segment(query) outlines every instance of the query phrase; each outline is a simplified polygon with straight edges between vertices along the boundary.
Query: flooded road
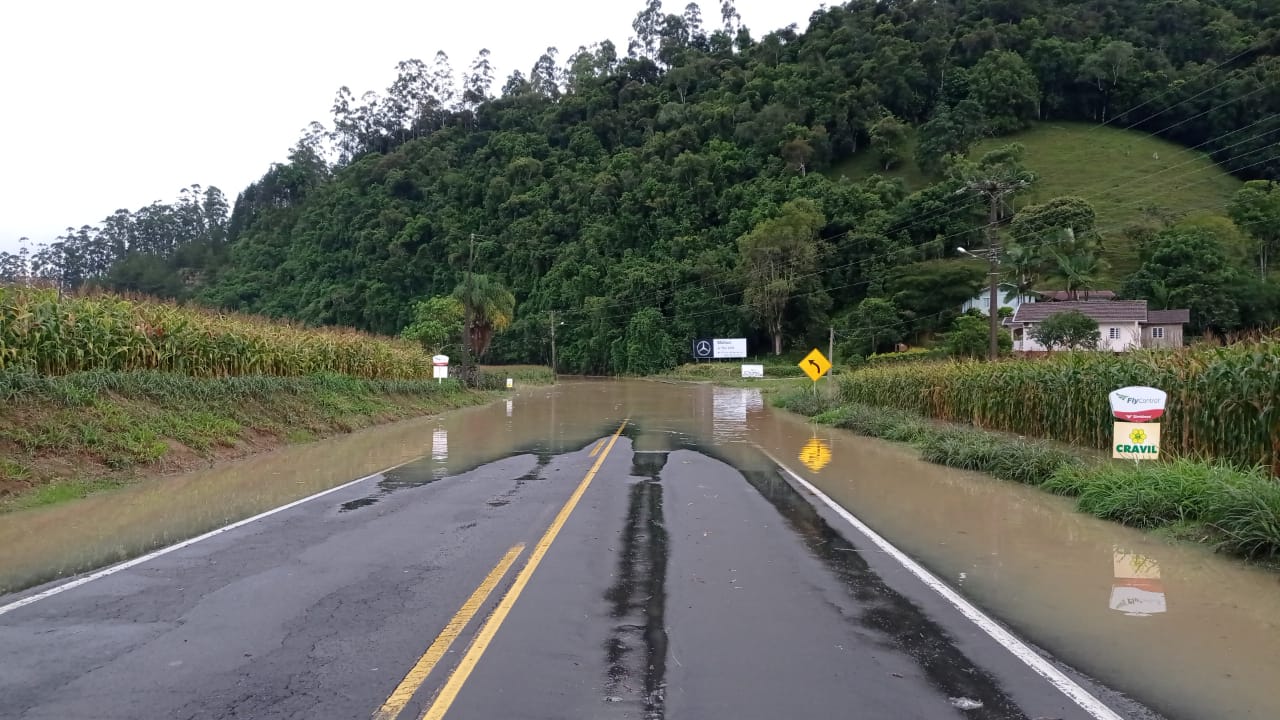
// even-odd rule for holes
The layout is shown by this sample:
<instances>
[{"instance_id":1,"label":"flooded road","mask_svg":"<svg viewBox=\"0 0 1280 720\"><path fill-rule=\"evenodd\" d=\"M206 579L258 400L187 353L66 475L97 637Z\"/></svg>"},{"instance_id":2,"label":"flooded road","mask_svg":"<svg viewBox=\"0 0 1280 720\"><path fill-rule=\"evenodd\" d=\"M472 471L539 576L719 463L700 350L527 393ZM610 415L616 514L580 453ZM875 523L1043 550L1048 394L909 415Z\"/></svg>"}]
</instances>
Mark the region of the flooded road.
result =
<instances>
[{"instance_id":1,"label":"flooded road","mask_svg":"<svg viewBox=\"0 0 1280 720\"><path fill-rule=\"evenodd\" d=\"M280 515L0 617L0 644L40 655L42 633L68 637L60 607L82 628L109 621L113 637L137 633L137 646L97 640L84 656L115 664L80 678L71 668L45 676L0 673L0 698L9 697L4 677L24 681L25 717L75 717L75 703L45 706L38 693L95 692L174 661L162 651L178 627L229 612L214 600L254 573L300 589L296 603L254 634L276 640L244 650L284 673L317 666L316 648L338 645L378 698L352 697L376 709L494 561L515 541L530 548L593 459L608 457L596 478L471 678L450 717L511 716L512 692L534 718L541 687L566 687L544 710L554 714L578 701L592 717L810 717L863 706L867 717L1077 717L1055 703L1063 698L916 589L885 572L873 548L850 543L780 477L766 450L1010 628L1054 657L1175 720L1280 717L1280 699L1268 685L1280 663L1280 581L1194 547L1174 546L1071 511L1069 502L1023 487L919 462L908 450L813 425L767 407L757 391L650 382L597 382L525 390L495 404L293 448L209 472L143 484L69 505L0 516L0 586L14 588L145 552L397 464L401 466ZM182 716L286 716L329 686L323 680L285 699L252 661L226 659L224 684L193 682L193 697L223 697L245 684L257 694L211 705L191 698ZM763 688L812 685L821 674L811 706L791 691L771 701ZM1126 717L1149 717L1142 709L1090 685ZM351 631L311 629L313 617L347 618ZM268 561L274 552L305 559L285 573ZM588 680L556 658L604 667ZM626 417L629 421L611 454L604 442ZM216 561L218 580L189 577ZM123 704L120 717L150 716ZM0 654L0 669L11 669L15 657ZM123 599L151 587L145 601ZM379 589L372 601L355 586ZM878 651L850 653L860 643Z\"/></svg>"}]
</instances>

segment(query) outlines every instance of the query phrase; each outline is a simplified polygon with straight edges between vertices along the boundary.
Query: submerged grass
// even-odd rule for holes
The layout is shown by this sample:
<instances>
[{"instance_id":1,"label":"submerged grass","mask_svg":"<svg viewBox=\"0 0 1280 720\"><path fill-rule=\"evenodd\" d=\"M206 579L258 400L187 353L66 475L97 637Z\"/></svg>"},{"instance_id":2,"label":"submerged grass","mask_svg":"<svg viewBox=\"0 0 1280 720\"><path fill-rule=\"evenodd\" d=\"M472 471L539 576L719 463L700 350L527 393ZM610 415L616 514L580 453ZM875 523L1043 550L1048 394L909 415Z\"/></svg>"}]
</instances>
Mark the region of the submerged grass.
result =
<instances>
[{"instance_id":1,"label":"submerged grass","mask_svg":"<svg viewBox=\"0 0 1280 720\"><path fill-rule=\"evenodd\" d=\"M1207 543L1224 552L1247 558L1270 559L1280 557L1280 486L1265 467L1244 468L1227 462L1186 458L1144 463L1091 459L1084 454L1049 443L931 421L908 411L852 403L840 405L811 393L795 393L776 398L773 404L812 417L814 421L869 436L915 445L925 460L960 469L984 472L1002 479L1040 487L1048 492L1076 497L1078 509L1098 517L1149 530L1157 530L1169 537Z\"/></svg>"}]
</instances>

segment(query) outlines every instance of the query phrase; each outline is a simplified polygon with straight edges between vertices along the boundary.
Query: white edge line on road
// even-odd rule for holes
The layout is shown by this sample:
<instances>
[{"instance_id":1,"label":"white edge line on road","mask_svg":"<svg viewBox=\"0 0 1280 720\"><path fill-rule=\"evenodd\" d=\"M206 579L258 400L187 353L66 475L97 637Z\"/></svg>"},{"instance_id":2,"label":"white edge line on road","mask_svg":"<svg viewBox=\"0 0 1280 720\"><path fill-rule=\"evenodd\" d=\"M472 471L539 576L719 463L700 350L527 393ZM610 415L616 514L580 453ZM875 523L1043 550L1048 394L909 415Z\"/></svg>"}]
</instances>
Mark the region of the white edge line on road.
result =
<instances>
[{"instance_id":1,"label":"white edge line on road","mask_svg":"<svg viewBox=\"0 0 1280 720\"><path fill-rule=\"evenodd\" d=\"M1099 720L1125 720L1104 703L1059 670L1032 649L955 591L813 485L781 462L764 448L756 446L779 467L920 580L927 586L946 600L968 619L1027 666L1045 679L1093 717Z\"/></svg>"},{"instance_id":2,"label":"white edge line on road","mask_svg":"<svg viewBox=\"0 0 1280 720\"><path fill-rule=\"evenodd\" d=\"M200 535L103 569L2 606L0 606L0 616L4 614L59 594L104 577L123 571L154 559L295 507L308 502L366 481L408 464L424 456L419 456L376 472L288 503L253 516L218 528Z\"/></svg>"}]
</instances>

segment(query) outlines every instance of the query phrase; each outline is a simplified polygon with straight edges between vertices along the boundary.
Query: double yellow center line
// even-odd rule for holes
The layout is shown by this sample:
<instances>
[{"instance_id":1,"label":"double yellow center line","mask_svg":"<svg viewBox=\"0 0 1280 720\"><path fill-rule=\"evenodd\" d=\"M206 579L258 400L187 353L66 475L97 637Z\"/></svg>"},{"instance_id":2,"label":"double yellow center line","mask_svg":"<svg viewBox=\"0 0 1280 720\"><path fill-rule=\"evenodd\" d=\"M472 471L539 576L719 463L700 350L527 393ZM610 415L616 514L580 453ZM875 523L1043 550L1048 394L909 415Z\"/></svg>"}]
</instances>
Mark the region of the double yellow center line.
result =
<instances>
[{"instance_id":1,"label":"double yellow center line","mask_svg":"<svg viewBox=\"0 0 1280 720\"><path fill-rule=\"evenodd\" d=\"M450 708L548 550L604 462L629 420L625 418L600 453L602 441L595 446L591 455L599 454L595 462L563 506L534 548L527 561L495 609L486 620L462 658L423 716L422 720L441 720ZM524 544L518 544L509 550L466 601L378 711L373 716L374 720L395 720L507 572L524 549Z\"/></svg>"}]
</instances>

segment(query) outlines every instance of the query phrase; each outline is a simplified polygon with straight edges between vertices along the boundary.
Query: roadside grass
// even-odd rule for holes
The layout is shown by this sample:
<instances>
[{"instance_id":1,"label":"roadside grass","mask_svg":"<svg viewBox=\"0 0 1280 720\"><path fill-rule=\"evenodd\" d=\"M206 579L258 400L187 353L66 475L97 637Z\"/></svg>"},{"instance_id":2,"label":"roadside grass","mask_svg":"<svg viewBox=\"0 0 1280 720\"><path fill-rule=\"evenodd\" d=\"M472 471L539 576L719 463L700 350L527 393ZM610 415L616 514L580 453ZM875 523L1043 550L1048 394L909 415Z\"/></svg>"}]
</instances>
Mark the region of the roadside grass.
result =
<instances>
[{"instance_id":1,"label":"roadside grass","mask_svg":"<svg viewBox=\"0 0 1280 720\"><path fill-rule=\"evenodd\" d=\"M1107 236L1103 255L1112 266L1104 279L1114 282L1138 270L1138 249L1117 231L1125 225L1142 222L1151 210L1187 215L1200 211L1221 212L1242 182L1219 167L1208 155L1146 133L1083 123L1047 122L1013 135L984 139L970 151L971 159L1002 145L1017 141L1026 147L1025 164L1040 177L1031 190L1016 200L1017 207L1044 202L1057 196L1072 195L1082 196L1096 209L1097 227ZM919 190L935 180L922 172L914 163L914 132L905 163L887 172L878 170L871 150L863 150L833 168L828 175L859 180L874 174L901 179L909 191Z\"/></svg>"},{"instance_id":2,"label":"roadside grass","mask_svg":"<svg viewBox=\"0 0 1280 720\"><path fill-rule=\"evenodd\" d=\"M1243 468L1225 462L1186 458L1140 463L1102 459L1091 454L1054 444L931 421L907 411L840 403L798 391L773 399L776 406L811 417L813 421L877 438L912 444L926 461L966 470L988 473L998 478L1039 487L1048 492L1076 497L1079 511L1134 527L1157 531L1165 537L1211 544L1219 551L1246 558L1272 560L1280 558L1280 487L1265 467Z\"/></svg>"},{"instance_id":3,"label":"roadside grass","mask_svg":"<svg viewBox=\"0 0 1280 720\"><path fill-rule=\"evenodd\" d=\"M715 382L720 383L742 381L752 381L793 378L807 378L796 362L787 360L780 361L771 357L766 360L755 360L749 359L731 362L686 363L661 374L658 376L674 379ZM760 364L764 366L764 378L743 378L741 372L741 364Z\"/></svg>"},{"instance_id":4,"label":"roadside grass","mask_svg":"<svg viewBox=\"0 0 1280 720\"><path fill-rule=\"evenodd\" d=\"M120 485L142 475L185 470L283 444L303 442L388 421L434 413L488 400L492 394L464 390L456 381L414 380L370 380L334 375L295 377L241 376L217 379L148 371L118 373L95 371L54 377L0 371L0 512L59 502Z\"/></svg>"},{"instance_id":5,"label":"roadside grass","mask_svg":"<svg viewBox=\"0 0 1280 720\"><path fill-rule=\"evenodd\" d=\"M505 385L505 378L511 378L516 385L542 385L551 384L554 378L550 366L530 365L499 365L487 366L483 365L478 368L483 374L497 378L503 388Z\"/></svg>"}]
</instances>

